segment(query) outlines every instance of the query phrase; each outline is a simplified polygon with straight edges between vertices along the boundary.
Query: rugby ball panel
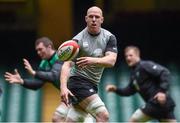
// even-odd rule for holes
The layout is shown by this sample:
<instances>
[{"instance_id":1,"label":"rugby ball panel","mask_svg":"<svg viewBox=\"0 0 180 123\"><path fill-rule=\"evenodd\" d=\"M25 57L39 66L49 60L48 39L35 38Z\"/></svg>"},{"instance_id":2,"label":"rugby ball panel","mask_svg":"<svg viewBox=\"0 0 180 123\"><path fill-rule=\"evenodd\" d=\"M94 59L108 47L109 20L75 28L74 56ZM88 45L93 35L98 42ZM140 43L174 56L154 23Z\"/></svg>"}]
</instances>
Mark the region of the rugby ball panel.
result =
<instances>
[{"instance_id":1,"label":"rugby ball panel","mask_svg":"<svg viewBox=\"0 0 180 123\"><path fill-rule=\"evenodd\" d=\"M77 55L79 51L79 45L77 44L78 43L72 40L68 40L70 41L67 41L60 45L60 47L58 49L57 53L59 57L60 60L62 61L66 61L74 59Z\"/></svg>"}]
</instances>

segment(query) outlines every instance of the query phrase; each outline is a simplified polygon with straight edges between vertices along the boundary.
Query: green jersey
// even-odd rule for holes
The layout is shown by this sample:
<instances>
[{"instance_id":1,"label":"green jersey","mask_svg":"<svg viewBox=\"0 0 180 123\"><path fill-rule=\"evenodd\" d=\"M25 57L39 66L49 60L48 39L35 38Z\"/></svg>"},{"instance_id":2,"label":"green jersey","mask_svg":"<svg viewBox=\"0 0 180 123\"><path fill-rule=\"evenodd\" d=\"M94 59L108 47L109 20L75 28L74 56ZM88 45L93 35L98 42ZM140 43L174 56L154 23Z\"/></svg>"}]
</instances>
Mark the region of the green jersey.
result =
<instances>
[{"instance_id":1,"label":"green jersey","mask_svg":"<svg viewBox=\"0 0 180 123\"><path fill-rule=\"evenodd\" d=\"M31 89L35 89L35 90L40 88L47 82L48 82L52 83L55 87L59 89L60 87L60 76L61 68L63 64L64 63L60 61L56 53L54 53L52 57L50 59L46 60L42 60L39 66L39 68L36 72L36 74L34 78L35 79L24 79L24 83L23 86L25 86L27 88Z\"/></svg>"}]
</instances>

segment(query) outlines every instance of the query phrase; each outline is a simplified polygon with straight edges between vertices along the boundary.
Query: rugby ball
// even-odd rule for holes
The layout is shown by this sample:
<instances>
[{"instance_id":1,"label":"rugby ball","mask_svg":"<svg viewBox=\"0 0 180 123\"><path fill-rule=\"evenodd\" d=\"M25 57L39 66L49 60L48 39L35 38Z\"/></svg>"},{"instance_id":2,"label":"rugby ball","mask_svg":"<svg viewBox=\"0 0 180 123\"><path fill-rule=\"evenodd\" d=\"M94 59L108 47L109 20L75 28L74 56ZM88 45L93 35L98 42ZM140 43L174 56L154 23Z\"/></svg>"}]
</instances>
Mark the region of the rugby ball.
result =
<instances>
[{"instance_id":1,"label":"rugby ball","mask_svg":"<svg viewBox=\"0 0 180 123\"><path fill-rule=\"evenodd\" d=\"M76 57L79 52L79 46L77 42L72 40L67 40L69 41L66 41L60 45L57 51L57 54L60 60L63 61L67 61L72 60Z\"/></svg>"}]
</instances>

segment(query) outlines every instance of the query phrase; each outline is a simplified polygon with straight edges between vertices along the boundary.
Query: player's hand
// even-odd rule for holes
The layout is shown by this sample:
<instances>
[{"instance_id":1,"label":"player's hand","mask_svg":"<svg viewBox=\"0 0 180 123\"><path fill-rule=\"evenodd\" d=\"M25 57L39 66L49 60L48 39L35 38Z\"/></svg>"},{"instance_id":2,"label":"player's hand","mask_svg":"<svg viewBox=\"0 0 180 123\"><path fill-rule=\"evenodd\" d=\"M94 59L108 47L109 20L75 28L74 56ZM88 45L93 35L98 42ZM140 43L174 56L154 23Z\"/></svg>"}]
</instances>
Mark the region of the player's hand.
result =
<instances>
[{"instance_id":1,"label":"player's hand","mask_svg":"<svg viewBox=\"0 0 180 123\"><path fill-rule=\"evenodd\" d=\"M61 88L61 94L60 94L62 102L64 102L68 107L69 105L69 95L72 96L74 96L68 88Z\"/></svg>"},{"instance_id":2,"label":"player's hand","mask_svg":"<svg viewBox=\"0 0 180 123\"><path fill-rule=\"evenodd\" d=\"M117 87L114 85L108 84L110 85L106 85L106 91L109 92L113 92L117 90Z\"/></svg>"},{"instance_id":3,"label":"player's hand","mask_svg":"<svg viewBox=\"0 0 180 123\"><path fill-rule=\"evenodd\" d=\"M154 97L154 99L156 99L159 103L160 104L162 105L165 104L166 100L166 94L162 92L158 92Z\"/></svg>"},{"instance_id":4,"label":"player's hand","mask_svg":"<svg viewBox=\"0 0 180 123\"><path fill-rule=\"evenodd\" d=\"M91 57L79 57L81 58L77 58L76 65L77 63L78 67L82 67L83 68L87 66L87 65L96 64L97 62L97 58Z\"/></svg>"},{"instance_id":5,"label":"player's hand","mask_svg":"<svg viewBox=\"0 0 180 123\"><path fill-rule=\"evenodd\" d=\"M19 73L17 69L14 70L15 73L14 74L7 72L6 71L4 76L6 81L9 81L7 82L12 83L23 84L24 82Z\"/></svg>"},{"instance_id":6,"label":"player's hand","mask_svg":"<svg viewBox=\"0 0 180 123\"><path fill-rule=\"evenodd\" d=\"M28 60L24 58L23 60L25 69L29 72L29 75L30 73L33 77L36 73L33 69L31 65Z\"/></svg>"}]
</instances>

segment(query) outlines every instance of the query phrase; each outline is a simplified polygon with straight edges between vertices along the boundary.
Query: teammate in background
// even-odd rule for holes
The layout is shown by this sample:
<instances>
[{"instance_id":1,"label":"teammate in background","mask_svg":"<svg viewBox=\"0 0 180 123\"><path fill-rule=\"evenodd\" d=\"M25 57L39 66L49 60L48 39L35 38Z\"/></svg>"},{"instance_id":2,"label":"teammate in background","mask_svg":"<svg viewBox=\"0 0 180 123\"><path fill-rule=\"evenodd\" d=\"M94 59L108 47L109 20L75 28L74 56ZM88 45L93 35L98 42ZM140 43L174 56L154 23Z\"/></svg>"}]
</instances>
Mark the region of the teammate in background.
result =
<instances>
[{"instance_id":1,"label":"teammate in background","mask_svg":"<svg viewBox=\"0 0 180 123\"><path fill-rule=\"evenodd\" d=\"M35 48L37 52L37 53L42 60L39 66L38 70L34 70L28 60L24 59L23 58L25 70L29 71L27 72L35 78L30 79L22 78L16 68L14 74L12 73L6 72L4 76L5 76L5 80L9 81L9 83L15 83L20 84L26 88L36 90L41 88L46 82L50 82L51 83L58 89L60 88L59 77L63 63L64 62L59 61L59 59L54 48L54 46L51 40L46 37L42 37L42 38L37 39L35 43ZM66 116L69 109L64 103L61 103L54 113L53 116L52 121L55 122L61 122L65 121Z\"/></svg>"},{"instance_id":2,"label":"teammate in background","mask_svg":"<svg viewBox=\"0 0 180 123\"><path fill-rule=\"evenodd\" d=\"M87 15L85 16L85 20L87 24L87 27L74 37L73 40L77 41L80 46L80 51L78 56L75 62L69 61L65 62L62 67L61 76L61 96L62 100L68 105L72 101L73 106L68 113L67 122L74 122L78 120L73 115L80 113L77 109L77 106L81 108L86 112L90 113L96 120L98 122L108 122L109 118L109 114L103 102L97 93L98 91L98 85L100 81L104 68L109 67L113 67L116 61L117 55L117 44L116 37L111 33L105 29L101 28L101 23L102 24L104 20L102 10L95 5L87 10ZM67 77L69 74L69 70L72 65L69 80Z\"/></svg>"},{"instance_id":3,"label":"teammate in background","mask_svg":"<svg viewBox=\"0 0 180 123\"><path fill-rule=\"evenodd\" d=\"M138 47L134 46L129 46L125 48L125 58L128 65L131 69L130 81L129 85L125 88L119 88L114 85L107 85L105 89L109 92L113 92L119 95L124 96L129 96L134 94L137 92L139 93L146 103L145 106L142 107L136 110L129 120L129 122L145 122L152 119L156 119L162 122L176 122L176 120L174 114L174 110L175 104L173 100L170 96L168 92L169 85L170 79L170 73L168 69L162 66L151 61L147 61L141 60L140 55L140 51Z\"/></svg>"}]
</instances>

